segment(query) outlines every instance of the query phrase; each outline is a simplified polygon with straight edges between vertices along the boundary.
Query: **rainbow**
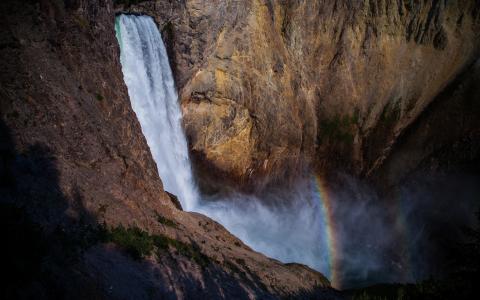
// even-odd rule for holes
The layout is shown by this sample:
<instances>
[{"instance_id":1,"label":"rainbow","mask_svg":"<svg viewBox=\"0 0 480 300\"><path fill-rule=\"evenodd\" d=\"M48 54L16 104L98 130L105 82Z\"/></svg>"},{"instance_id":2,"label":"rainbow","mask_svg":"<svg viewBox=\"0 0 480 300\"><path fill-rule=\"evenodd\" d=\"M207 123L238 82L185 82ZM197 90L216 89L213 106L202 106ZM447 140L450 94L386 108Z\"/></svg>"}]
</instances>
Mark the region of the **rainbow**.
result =
<instances>
[{"instance_id":1,"label":"rainbow","mask_svg":"<svg viewBox=\"0 0 480 300\"><path fill-rule=\"evenodd\" d=\"M314 191L314 198L319 202L323 217L324 226L326 234L326 242L328 249L328 259L329 275L332 287L339 289L341 286L339 275L338 257L337 256L340 250L339 247L339 242L336 236L336 230L333 216L332 201L325 183L319 175L313 176L313 178L315 188Z\"/></svg>"},{"instance_id":2,"label":"rainbow","mask_svg":"<svg viewBox=\"0 0 480 300\"><path fill-rule=\"evenodd\" d=\"M410 234L407 219L407 213L408 215L406 204L401 194L397 189L393 197L393 205L395 212L394 214L396 230L400 240L403 240L403 242L398 244L401 250L402 265L400 265L402 272L403 270L402 279L403 282L409 282L413 280L414 276L412 272L412 260L411 249L414 249L413 244L412 246L410 240L416 240L414 239L408 238L415 235L411 233Z\"/></svg>"}]
</instances>

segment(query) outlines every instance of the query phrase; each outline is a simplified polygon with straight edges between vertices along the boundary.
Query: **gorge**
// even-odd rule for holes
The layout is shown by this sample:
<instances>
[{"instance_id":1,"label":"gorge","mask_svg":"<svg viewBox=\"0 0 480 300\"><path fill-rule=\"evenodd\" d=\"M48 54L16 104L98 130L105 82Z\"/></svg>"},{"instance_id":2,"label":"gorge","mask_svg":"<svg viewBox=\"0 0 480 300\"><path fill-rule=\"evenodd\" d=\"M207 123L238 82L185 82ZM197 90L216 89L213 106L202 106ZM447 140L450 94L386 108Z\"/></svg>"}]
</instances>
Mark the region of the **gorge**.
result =
<instances>
[{"instance_id":1,"label":"gorge","mask_svg":"<svg viewBox=\"0 0 480 300\"><path fill-rule=\"evenodd\" d=\"M480 6L477 1L316 1L216 1L6 0L0 4L1 123L0 178L2 233L5 238L4 269L8 279L1 293L4 299L284 299L437 299L448 298L471 299L476 290L472 283L478 271L478 249L470 251L469 233L476 232L475 211L479 209L480 74L479 53ZM380 294L366 287L385 283L391 294Z\"/></svg>"}]
</instances>

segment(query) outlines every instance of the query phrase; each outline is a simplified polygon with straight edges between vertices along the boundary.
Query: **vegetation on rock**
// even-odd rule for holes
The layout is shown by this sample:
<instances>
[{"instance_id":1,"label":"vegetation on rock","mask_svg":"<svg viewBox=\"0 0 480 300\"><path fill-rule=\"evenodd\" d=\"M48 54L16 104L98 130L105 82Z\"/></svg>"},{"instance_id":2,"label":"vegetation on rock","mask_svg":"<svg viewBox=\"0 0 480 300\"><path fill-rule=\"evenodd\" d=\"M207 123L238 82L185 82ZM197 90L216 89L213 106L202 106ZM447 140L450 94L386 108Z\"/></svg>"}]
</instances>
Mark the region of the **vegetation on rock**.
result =
<instances>
[{"instance_id":1,"label":"vegetation on rock","mask_svg":"<svg viewBox=\"0 0 480 300\"><path fill-rule=\"evenodd\" d=\"M177 223L169 219L164 217L159 214L157 214L157 220L159 223L170 227L177 228Z\"/></svg>"},{"instance_id":2,"label":"vegetation on rock","mask_svg":"<svg viewBox=\"0 0 480 300\"><path fill-rule=\"evenodd\" d=\"M137 227L129 227L119 226L106 230L106 241L113 242L122 248L135 259L141 259L150 256L155 252L158 258L171 248L175 249L176 253L190 259L202 267L206 267L210 263L210 259L202 253L199 247L194 243L188 244L161 234L151 234Z\"/></svg>"},{"instance_id":3,"label":"vegetation on rock","mask_svg":"<svg viewBox=\"0 0 480 300\"><path fill-rule=\"evenodd\" d=\"M331 119L327 119L320 121L319 136L320 140L328 139L331 142L339 141L348 144L352 144L354 139L353 132L354 127L358 122L358 113L351 116L346 115L344 116L336 115Z\"/></svg>"}]
</instances>

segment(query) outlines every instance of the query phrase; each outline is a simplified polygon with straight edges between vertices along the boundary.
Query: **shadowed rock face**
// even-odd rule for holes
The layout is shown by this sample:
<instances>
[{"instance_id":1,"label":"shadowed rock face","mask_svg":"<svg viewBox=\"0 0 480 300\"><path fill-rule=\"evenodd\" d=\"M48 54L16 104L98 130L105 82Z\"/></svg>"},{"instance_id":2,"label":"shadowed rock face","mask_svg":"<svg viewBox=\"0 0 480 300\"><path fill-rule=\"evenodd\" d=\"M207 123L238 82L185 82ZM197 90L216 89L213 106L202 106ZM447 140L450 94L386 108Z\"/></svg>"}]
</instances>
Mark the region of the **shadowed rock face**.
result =
<instances>
[{"instance_id":1,"label":"shadowed rock face","mask_svg":"<svg viewBox=\"0 0 480 300\"><path fill-rule=\"evenodd\" d=\"M421 117L414 121L397 139L395 146L386 158L384 162L375 172L374 177L384 182L386 187L396 186L399 180L419 172L423 174L438 173L441 177L450 174L480 174L480 121L478 117L480 113L480 61L477 61L445 88L423 112Z\"/></svg>"},{"instance_id":2,"label":"shadowed rock face","mask_svg":"<svg viewBox=\"0 0 480 300\"><path fill-rule=\"evenodd\" d=\"M249 187L292 176L303 164L313 162L322 170L342 168L364 176L371 176L384 162L397 138L424 110L441 91L478 56L479 8L477 1L348 1L344 0L330 1L193 1L145 1L129 7L118 6L116 10L150 14L155 18L168 45L183 108L185 126L192 152L203 178L211 174L240 182Z\"/></svg>"},{"instance_id":3,"label":"shadowed rock face","mask_svg":"<svg viewBox=\"0 0 480 300\"><path fill-rule=\"evenodd\" d=\"M300 298L336 298L322 275L304 266L283 264L252 251L218 224L203 216L179 210L164 191L153 160L129 102L120 67L118 46L114 34L114 13L120 11L140 12L154 16L166 40L181 99L190 146L202 174L223 175L225 179L251 186L253 182L260 186L291 176L306 163L315 163L322 168L344 167L361 174L375 174L384 165L387 172L399 164L388 156L397 137L415 120L430 116L425 109L439 92L474 60L478 47L478 1L376 1L148 1L127 7L114 7L111 0L6 0L0 2L0 135L1 205L21 207L20 217L1 227L8 230L12 226L35 237L43 257L29 257L35 274L14 282L17 291L31 292L38 298L49 298L49 289L58 289L61 282L69 282L61 292L69 298L178 297L231 298L296 296ZM44 241L56 240L54 232L79 232L85 224L136 225L152 234L160 234L199 248L211 261L205 269L171 247L161 258L149 257L144 261L135 261L111 243L85 249L74 262L44 267L40 262L56 255L63 245L45 245ZM459 147L432 153L442 161ZM433 125L449 111L447 106L436 110ZM454 139L477 124L470 119ZM170 226L158 221L157 214L178 225ZM427 124L419 123L410 130L423 130ZM398 145L409 145L409 134ZM470 102L459 101L459 108L468 107ZM46 271L50 273L49 282L42 281ZM133 284L128 290L117 283ZM442 102L447 103L449 93L445 93Z\"/></svg>"},{"instance_id":4,"label":"shadowed rock face","mask_svg":"<svg viewBox=\"0 0 480 300\"><path fill-rule=\"evenodd\" d=\"M3 244L9 254L3 256L11 284L1 297L6 299L18 297L44 299L58 298L79 299L171 298L226 299L256 297L270 299L287 296L306 298L322 295L328 298L337 297L324 276L304 266L285 265L253 251L219 225L203 215L185 212L164 192L156 167L130 104L119 61L119 50L114 30L115 11L111 0L29 1L6 0L0 2L0 141L0 197ZM86 242L90 229L99 223L112 227L119 225L136 226L152 235L168 237L171 244L161 255L151 255L140 261L132 259L120 248L112 244ZM203 266L187 255L192 248L209 260ZM25 274L25 263L32 272Z\"/></svg>"}]
</instances>

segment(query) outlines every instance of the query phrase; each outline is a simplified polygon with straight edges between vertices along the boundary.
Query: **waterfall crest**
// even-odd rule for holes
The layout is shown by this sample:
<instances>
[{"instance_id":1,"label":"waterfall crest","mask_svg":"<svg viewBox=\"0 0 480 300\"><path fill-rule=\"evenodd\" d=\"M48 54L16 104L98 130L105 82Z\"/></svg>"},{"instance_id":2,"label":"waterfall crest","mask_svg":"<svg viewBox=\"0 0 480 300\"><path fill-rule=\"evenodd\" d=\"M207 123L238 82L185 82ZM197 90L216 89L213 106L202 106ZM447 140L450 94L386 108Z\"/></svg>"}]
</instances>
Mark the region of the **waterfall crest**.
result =
<instances>
[{"instance_id":1,"label":"waterfall crest","mask_svg":"<svg viewBox=\"0 0 480 300\"><path fill-rule=\"evenodd\" d=\"M193 178L186 140L181 123L182 117L172 74L168 59L167 53L160 34L152 18L147 16L120 15L116 19L115 30L121 49L120 60L132 107L140 123L142 130L157 166L159 174L164 185L164 189L178 196L184 209L191 210L195 207L198 199L198 193Z\"/></svg>"}]
</instances>

